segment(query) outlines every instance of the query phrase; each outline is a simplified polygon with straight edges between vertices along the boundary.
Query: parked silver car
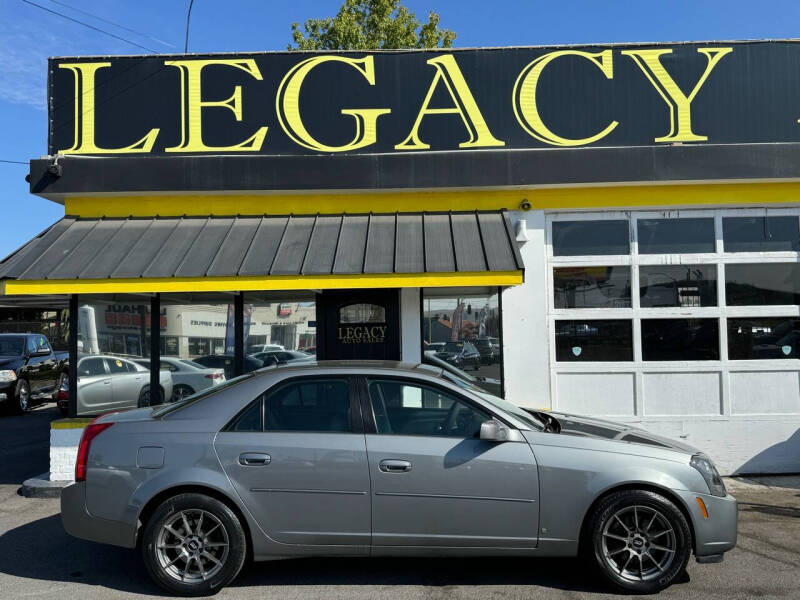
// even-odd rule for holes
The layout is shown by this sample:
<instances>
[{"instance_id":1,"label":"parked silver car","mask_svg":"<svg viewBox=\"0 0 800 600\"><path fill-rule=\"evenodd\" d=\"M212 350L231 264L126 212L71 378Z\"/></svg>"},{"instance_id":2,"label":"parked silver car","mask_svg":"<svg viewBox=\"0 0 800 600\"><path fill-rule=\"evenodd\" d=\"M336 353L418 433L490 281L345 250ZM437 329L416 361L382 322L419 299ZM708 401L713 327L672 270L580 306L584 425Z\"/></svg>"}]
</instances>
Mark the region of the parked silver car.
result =
<instances>
[{"instance_id":1,"label":"parked silver car","mask_svg":"<svg viewBox=\"0 0 800 600\"><path fill-rule=\"evenodd\" d=\"M75 483L63 489L61 503L64 528L75 537L131 548L139 546L151 577L168 591L184 595L204 595L218 590L236 578L248 554L258 561L301 556L585 556L614 585L637 592L659 591L681 576L693 552L699 562L718 562L737 542L737 503L727 492L711 461L693 448L628 427L604 421L525 410L486 393L466 381L430 366L393 363L321 362L313 366L270 367L233 380L172 405L103 416L87 427L79 448Z\"/></svg>"},{"instance_id":2,"label":"parked silver car","mask_svg":"<svg viewBox=\"0 0 800 600\"><path fill-rule=\"evenodd\" d=\"M149 369L127 358L110 355L87 355L80 358L77 365L78 385L77 392L78 414L98 414L114 410L121 410L151 405ZM171 399L172 391L172 379L168 371L162 371L159 376L162 398Z\"/></svg>"}]
</instances>

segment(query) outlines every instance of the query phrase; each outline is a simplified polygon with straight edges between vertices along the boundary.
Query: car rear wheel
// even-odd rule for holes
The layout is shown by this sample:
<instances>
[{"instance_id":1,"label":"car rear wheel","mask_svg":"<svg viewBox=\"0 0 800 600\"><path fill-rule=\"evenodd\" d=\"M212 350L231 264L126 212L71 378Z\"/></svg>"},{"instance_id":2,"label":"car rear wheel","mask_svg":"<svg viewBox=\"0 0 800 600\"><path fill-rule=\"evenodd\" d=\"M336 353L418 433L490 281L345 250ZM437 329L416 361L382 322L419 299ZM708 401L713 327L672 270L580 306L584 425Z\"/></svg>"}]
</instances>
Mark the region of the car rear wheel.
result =
<instances>
[{"instance_id":1,"label":"car rear wheel","mask_svg":"<svg viewBox=\"0 0 800 600\"><path fill-rule=\"evenodd\" d=\"M149 385L144 387L140 393L140 396L138 402L138 407L148 407L153 406L153 399L151 395L150 387ZM160 397L162 400L165 396L163 387L159 386L160 393ZM156 401L159 403L161 401Z\"/></svg>"},{"instance_id":2,"label":"car rear wheel","mask_svg":"<svg viewBox=\"0 0 800 600\"><path fill-rule=\"evenodd\" d=\"M683 514L673 502L658 494L643 490L625 490L613 494L601 502L591 516L588 529L594 561L599 570L611 583L620 588L637 593L653 593L667 588L683 574L691 554L692 541L690 528Z\"/></svg>"},{"instance_id":3,"label":"car rear wheel","mask_svg":"<svg viewBox=\"0 0 800 600\"><path fill-rule=\"evenodd\" d=\"M178 384L173 388L172 397L172 401L178 401L195 393L194 389L187 385L183 384Z\"/></svg>"},{"instance_id":4,"label":"car rear wheel","mask_svg":"<svg viewBox=\"0 0 800 600\"><path fill-rule=\"evenodd\" d=\"M243 528L234 512L222 502L203 494L187 493L170 498L160 505L145 525L142 537L142 550L144 562L149 574L158 585L172 593L184 596L202 596L215 593L228 584L238 575L245 561L247 541Z\"/></svg>"}]
</instances>

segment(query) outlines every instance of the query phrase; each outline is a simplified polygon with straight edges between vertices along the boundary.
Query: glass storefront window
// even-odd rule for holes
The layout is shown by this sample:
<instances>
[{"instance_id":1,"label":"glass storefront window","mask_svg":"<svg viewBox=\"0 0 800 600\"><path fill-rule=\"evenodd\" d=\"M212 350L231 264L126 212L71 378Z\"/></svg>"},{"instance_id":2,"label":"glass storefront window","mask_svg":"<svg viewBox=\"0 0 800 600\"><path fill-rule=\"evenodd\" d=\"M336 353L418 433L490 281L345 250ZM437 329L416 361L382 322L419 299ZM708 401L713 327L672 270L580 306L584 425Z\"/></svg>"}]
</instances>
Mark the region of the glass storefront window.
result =
<instances>
[{"instance_id":1,"label":"glass storefront window","mask_svg":"<svg viewBox=\"0 0 800 600\"><path fill-rule=\"evenodd\" d=\"M796 251L800 250L800 224L797 216L779 216L775 217L722 217L724 252L753 252Z\"/></svg>"},{"instance_id":2,"label":"glass storefront window","mask_svg":"<svg viewBox=\"0 0 800 600\"><path fill-rule=\"evenodd\" d=\"M727 304L733 306L773 305L795 305L800 304L800 263L749 263L747 264L727 264L725 268L725 283Z\"/></svg>"},{"instance_id":3,"label":"glass storefront window","mask_svg":"<svg viewBox=\"0 0 800 600\"><path fill-rule=\"evenodd\" d=\"M640 254L714 253L715 247L714 218L702 218L648 219L638 219L638 250Z\"/></svg>"},{"instance_id":4,"label":"glass storefront window","mask_svg":"<svg viewBox=\"0 0 800 600\"><path fill-rule=\"evenodd\" d=\"M640 266L639 271L639 282L640 306L644 308L659 307L704 307L717 305L717 267L713 265L658 265L656 266Z\"/></svg>"},{"instance_id":5,"label":"glass storefront window","mask_svg":"<svg viewBox=\"0 0 800 600\"><path fill-rule=\"evenodd\" d=\"M288 363L301 362L312 362L316 357L317 333L316 326L317 318L315 297L310 294L287 299L273 300L266 296L253 293L247 293L244 302L244 337L245 371L251 370L249 366L253 361L266 365L282 362Z\"/></svg>"},{"instance_id":6,"label":"glass storefront window","mask_svg":"<svg viewBox=\"0 0 800 600\"><path fill-rule=\"evenodd\" d=\"M632 321L627 319L619 320L605 319L601 320L555 320L556 360L560 362L593 362L602 361L606 362L627 361L633 361L633 348Z\"/></svg>"},{"instance_id":7,"label":"glass storefront window","mask_svg":"<svg viewBox=\"0 0 800 600\"><path fill-rule=\"evenodd\" d=\"M422 334L423 344L423 362L445 369L479 386L492 394L500 396L502 389L502 348L499 297L497 293L479 295L441 296L437 290L423 290Z\"/></svg>"},{"instance_id":8,"label":"glass storefront window","mask_svg":"<svg viewBox=\"0 0 800 600\"><path fill-rule=\"evenodd\" d=\"M140 304L140 299L107 301L101 298L81 297L78 312L78 361L77 412L79 416L100 414L105 412L134 408L160 402L161 393L168 395L172 392L168 374L162 377L159 394L150 394L149 349L149 336L151 317L149 304Z\"/></svg>"},{"instance_id":9,"label":"glass storefront window","mask_svg":"<svg viewBox=\"0 0 800 600\"><path fill-rule=\"evenodd\" d=\"M553 272L554 284L554 308L626 308L631 306L631 271L629 266L588 266L586 267L566 267L554 268Z\"/></svg>"},{"instance_id":10,"label":"glass storefront window","mask_svg":"<svg viewBox=\"0 0 800 600\"><path fill-rule=\"evenodd\" d=\"M642 319L641 325L642 347L642 360L647 361L712 360L719 360L719 325L717 319L709 318L699 319Z\"/></svg>"},{"instance_id":11,"label":"glass storefront window","mask_svg":"<svg viewBox=\"0 0 800 600\"><path fill-rule=\"evenodd\" d=\"M587 220L585 221L553 221L552 226L552 244L554 256L624 255L630 254L630 238L628 220Z\"/></svg>"},{"instance_id":12,"label":"glass storefront window","mask_svg":"<svg viewBox=\"0 0 800 600\"><path fill-rule=\"evenodd\" d=\"M800 359L800 317L749 317L751 318L728 318L728 351L730 360Z\"/></svg>"}]
</instances>

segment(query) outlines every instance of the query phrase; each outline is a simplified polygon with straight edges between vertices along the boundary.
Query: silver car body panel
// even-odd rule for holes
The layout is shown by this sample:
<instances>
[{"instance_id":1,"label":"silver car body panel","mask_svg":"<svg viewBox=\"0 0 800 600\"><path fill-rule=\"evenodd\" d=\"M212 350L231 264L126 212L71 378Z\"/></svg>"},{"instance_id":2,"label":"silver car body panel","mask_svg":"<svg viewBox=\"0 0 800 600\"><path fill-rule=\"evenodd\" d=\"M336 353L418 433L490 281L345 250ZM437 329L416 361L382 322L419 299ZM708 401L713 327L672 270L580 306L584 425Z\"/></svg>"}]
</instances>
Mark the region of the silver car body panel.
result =
<instances>
[{"instance_id":1,"label":"silver car body panel","mask_svg":"<svg viewBox=\"0 0 800 600\"><path fill-rule=\"evenodd\" d=\"M701 475L689 465L693 448L653 436L654 445L592 435L533 431L529 425L479 396L448 382L430 367L400 364L343 362L265 368L211 395L154 419L152 409L140 409L100 417L115 424L94 439L89 456L87 482L69 485L62 496L62 514L66 530L77 537L129 547L134 546L143 507L159 495L182 489L206 489L232 502L247 524L256 560L315 555L519 555L572 556L577 554L581 525L594 501L613 488L644 486L661 492L679 503L691 520L697 556L720 554L736 545L736 500L711 496ZM310 433L288 432L240 433L221 431L230 420L267 389L288 378L311 375L364 376L388 374L438 386L466 398L522 432L527 442L489 443L474 439L353 433ZM163 467L137 467L140 449L163 449ZM269 465L241 466L239 456L246 453L269 454ZM381 460L409 461L410 471L389 473L379 470ZM703 518L695 498L704 499L711 518Z\"/></svg>"}]
</instances>

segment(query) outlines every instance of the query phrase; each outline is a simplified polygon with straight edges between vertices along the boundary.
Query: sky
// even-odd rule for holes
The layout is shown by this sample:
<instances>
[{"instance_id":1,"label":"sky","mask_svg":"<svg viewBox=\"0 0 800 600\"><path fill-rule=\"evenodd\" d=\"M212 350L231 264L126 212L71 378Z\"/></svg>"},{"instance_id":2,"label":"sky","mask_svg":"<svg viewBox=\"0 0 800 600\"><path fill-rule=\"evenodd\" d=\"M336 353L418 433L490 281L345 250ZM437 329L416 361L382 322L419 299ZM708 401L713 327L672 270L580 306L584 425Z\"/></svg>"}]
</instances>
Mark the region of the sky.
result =
<instances>
[{"instance_id":1,"label":"sky","mask_svg":"<svg viewBox=\"0 0 800 600\"><path fill-rule=\"evenodd\" d=\"M622 42L693 41L800 37L800 3L796 0L612 0L597 2L586 0L561 0L548 2L537 0L407 0L403 3L423 19L431 9L441 15L441 25L457 32L456 47L580 44ZM135 54L183 52L188 0L28 0L128 40L123 41L83 26L21 0L0 0L0 161L25 161L46 154L46 81L48 56ZM291 38L290 23L336 14L342 0L195 0L192 12L189 40L189 52L233 52L285 50ZM28 193L27 164L0 163L0 257L5 256L63 216L63 207Z\"/></svg>"}]
</instances>

